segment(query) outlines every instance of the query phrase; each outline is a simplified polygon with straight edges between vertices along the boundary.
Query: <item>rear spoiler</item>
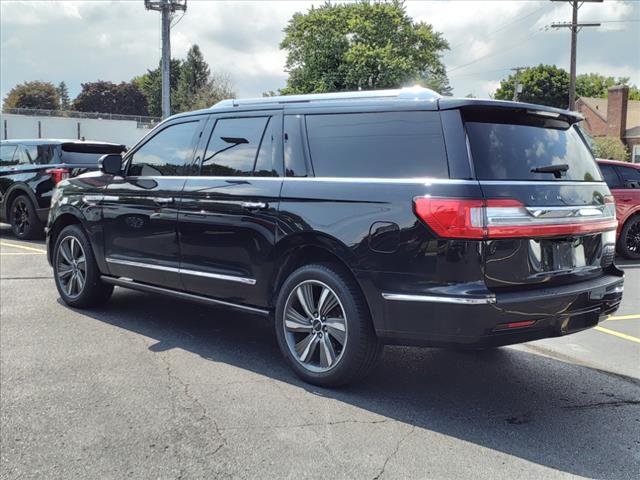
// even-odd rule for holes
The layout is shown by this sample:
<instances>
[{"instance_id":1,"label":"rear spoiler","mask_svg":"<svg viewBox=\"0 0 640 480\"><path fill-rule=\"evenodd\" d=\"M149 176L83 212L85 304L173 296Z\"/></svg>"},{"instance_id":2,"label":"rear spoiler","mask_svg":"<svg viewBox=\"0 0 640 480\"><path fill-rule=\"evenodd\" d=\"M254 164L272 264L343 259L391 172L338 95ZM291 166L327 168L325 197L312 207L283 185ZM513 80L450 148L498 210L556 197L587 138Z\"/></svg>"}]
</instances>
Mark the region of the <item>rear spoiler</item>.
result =
<instances>
[{"instance_id":1,"label":"rear spoiler","mask_svg":"<svg viewBox=\"0 0 640 480\"><path fill-rule=\"evenodd\" d=\"M126 151L126 145L105 143L73 142L61 143L62 151L68 152L81 153L106 154L117 154Z\"/></svg>"},{"instance_id":2,"label":"rear spoiler","mask_svg":"<svg viewBox=\"0 0 640 480\"><path fill-rule=\"evenodd\" d=\"M479 109L483 108L499 110L513 110L523 114L537 115L552 118L556 118L570 124L575 124L585 119L579 112L572 111L541 105L508 101L465 98L455 98L441 97L438 101L438 106L440 110L460 109L468 108L473 109Z\"/></svg>"}]
</instances>

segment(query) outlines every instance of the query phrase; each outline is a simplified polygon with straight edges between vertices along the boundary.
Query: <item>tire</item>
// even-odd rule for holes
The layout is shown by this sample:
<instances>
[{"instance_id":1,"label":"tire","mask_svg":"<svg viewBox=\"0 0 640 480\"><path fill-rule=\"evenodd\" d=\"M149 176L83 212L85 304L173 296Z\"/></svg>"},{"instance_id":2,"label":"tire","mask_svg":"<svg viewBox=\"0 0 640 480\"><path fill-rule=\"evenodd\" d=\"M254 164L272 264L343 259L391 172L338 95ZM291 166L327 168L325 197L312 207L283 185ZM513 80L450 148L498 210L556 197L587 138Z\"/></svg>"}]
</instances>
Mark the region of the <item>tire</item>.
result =
<instances>
[{"instance_id":1,"label":"tire","mask_svg":"<svg viewBox=\"0 0 640 480\"><path fill-rule=\"evenodd\" d=\"M618 241L618 250L620 254L626 258L635 260L640 259L640 215L635 215L626 221L622 229Z\"/></svg>"},{"instance_id":2,"label":"tire","mask_svg":"<svg viewBox=\"0 0 640 480\"><path fill-rule=\"evenodd\" d=\"M382 348L376 337L367 305L362 294L354 280L338 266L333 264L311 264L300 268L291 273L280 289L276 303L275 324L277 340L281 351L289 365L302 380L323 387L335 387L361 380L370 372L380 355ZM306 309L301 299L305 299Z\"/></svg>"},{"instance_id":3,"label":"tire","mask_svg":"<svg viewBox=\"0 0 640 480\"><path fill-rule=\"evenodd\" d=\"M34 206L29 198L25 195L21 194L14 198L11 204L9 212L9 220L13 233L17 238L26 240L31 239L35 239L43 236L44 230L44 226L38 217Z\"/></svg>"},{"instance_id":4,"label":"tire","mask_svg":"<svg viewBox=\"0 0 640 480\"><path fill-rule=\"evenodd\" d=\"M114 287L101 281L100 274L90 243L82 227L78 225L69 225L60 232L55 241L53 257L54 280L61 298L67 305L78 308L87 308L104 303L111 297Z\"/></svg>"}]
</instances>

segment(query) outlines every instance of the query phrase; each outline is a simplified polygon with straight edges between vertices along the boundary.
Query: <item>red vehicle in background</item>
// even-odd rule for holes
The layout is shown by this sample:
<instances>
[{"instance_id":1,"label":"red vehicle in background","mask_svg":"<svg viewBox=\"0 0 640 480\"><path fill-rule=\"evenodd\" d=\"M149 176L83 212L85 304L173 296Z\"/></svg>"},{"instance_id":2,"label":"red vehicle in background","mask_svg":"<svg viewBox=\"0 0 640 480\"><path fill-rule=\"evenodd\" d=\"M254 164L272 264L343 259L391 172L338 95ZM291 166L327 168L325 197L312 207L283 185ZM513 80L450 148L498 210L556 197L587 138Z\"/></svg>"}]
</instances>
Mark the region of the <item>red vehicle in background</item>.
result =
<instances>
[{"instance_id":1,"label":"red vehicle in background","mask_svg":"<svg viewBox=\"0 0 640 480\"><path fill-rule=\"evenodd\" d=\"M614 197L616 206L616 213L618 221L618 234L617 249L619 254L630 259L640 259L640 164L609 160L597 159L605 180Z\"/></svg>"}]
</instances>

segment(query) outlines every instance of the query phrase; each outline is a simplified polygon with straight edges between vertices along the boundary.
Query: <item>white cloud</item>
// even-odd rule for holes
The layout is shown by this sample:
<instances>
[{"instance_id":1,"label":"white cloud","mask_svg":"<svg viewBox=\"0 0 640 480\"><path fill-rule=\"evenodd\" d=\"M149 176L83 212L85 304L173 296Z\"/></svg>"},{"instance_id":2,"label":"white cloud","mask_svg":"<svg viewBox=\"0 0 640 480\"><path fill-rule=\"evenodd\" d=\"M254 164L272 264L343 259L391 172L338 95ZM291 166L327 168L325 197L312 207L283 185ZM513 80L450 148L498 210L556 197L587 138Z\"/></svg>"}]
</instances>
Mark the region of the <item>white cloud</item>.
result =
<instances>
[{"instance_id":1,"label":"white cloud","mask_svg":"<svg viewBox=\"0 0 640 480\"><path fill-rule=\"evenodd\" d=\"M14 2L2 0L0 4L0 95L4 96L14 84L27 80L67 81L73 96L78 93L81 82L99 80L125 81L158 65L160 54L160 20L158 12L145 11L142 1ZM414 19L431 23L449 42L452 49L442 57L448 68L461 67L449 73L455 94L463 96L470 92L479 97L487 97L512 67L550 63L568 69L569 33L566 29L539 31L544 25L571 19L568 4L541 1L410 1L406 3L407 11ZM312 4L319 5L325 2L231 2L190 0L185 17L172 29L172 49L174 57L183 57L192 44L197 43L214 72L225 71L229 73L240 96L259 96L264 91L283 87L286 80L285 64L286 54L278 48L287 22L295 12L305 12ZM639 24L621 22L640 17L640 2L606 1L601 4L585 3L580 10L580 19L611 22L598 29L585 29L579 34L578 72L596 71L602 74L631 77L631 82L640 83L640 60L637 47L640 42Z\"/></svg>"}]
</instances>

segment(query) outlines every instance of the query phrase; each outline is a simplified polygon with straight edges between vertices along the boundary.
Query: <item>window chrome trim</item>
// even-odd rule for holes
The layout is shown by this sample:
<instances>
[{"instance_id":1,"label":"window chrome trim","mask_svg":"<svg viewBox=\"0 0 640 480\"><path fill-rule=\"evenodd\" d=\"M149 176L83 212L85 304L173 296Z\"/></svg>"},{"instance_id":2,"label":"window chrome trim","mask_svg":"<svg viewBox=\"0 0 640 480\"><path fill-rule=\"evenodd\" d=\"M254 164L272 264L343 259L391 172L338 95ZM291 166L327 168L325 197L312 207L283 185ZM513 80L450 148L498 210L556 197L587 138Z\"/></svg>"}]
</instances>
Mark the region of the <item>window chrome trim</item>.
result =
<instances>
[{"instance_id":1,"label":"window chrome trim","mask_svg":"<svg viewBox=\"0 0 640 480\"><path fill-rule=\"evenodd\" d=\"M118 259L107 257L105 262L109 263L140 268L145 268L155 270L166 271L174 273L205 277L220 280L241 283L248 285L256 285L256 280L252 278L243 277L192 270L166 266Z\"/></svg>"},{"instance_id":2,"label":"window chrome trim","mask_svg":"<svg viewBox=\"0 0 640 480\"><path fill-rule=\"evenodd\" d=\"M394 301L424 302L439 303L446 303L470 305L475 305L492 304L496 303L496 299L494 295L488 295L484 297L475 297L477 298L462 296L445 296L423 295L402 294L396 293L387 293L383 292L382 296L385 300Z\"/></svg>"}]
</instances>

